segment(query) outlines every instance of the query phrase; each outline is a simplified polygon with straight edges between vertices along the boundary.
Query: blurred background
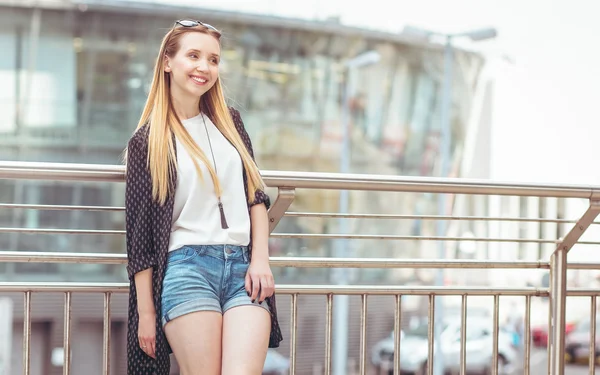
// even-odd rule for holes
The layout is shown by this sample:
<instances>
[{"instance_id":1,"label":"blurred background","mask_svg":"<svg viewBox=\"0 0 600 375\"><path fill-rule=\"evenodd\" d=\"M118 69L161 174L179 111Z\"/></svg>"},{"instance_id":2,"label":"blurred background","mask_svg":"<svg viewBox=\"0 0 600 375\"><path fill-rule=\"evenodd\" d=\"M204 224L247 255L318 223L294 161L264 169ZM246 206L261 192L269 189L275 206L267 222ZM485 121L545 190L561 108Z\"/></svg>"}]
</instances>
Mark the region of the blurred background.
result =
<instances>
[{"instance_id":1,"label":"blurred background","mask_svg":"<svg viewBox=\"0 0 600 375\"><path fill-rule=\"evenodd\" d=\"M121 154L138 121L146 96L161 38L177 18L198 19L224 31L221 71L229 103L239 109L252 139L261 170L337 172L414 176L429 176L600 185L600 170L596 170L598 127L597 102L600 83L600 53L597 47L599 3L593 0L434 0L352 3L335 0L282 1L270 0L141 1L127 0L0 0L0 160L102 164L121 164ZM124 206L124 184L0 180L0 203ZM446 204L443 214L525 216L553 219L577 218L584 212L588 201L541 198L454 196ZM33 303L32 374L62 374L63 294L44 294ZM73 374L100 374L102 346L102 297L77 293L73 298L74 323ZM68 281L123 282L128 280L123 266L95 264L0 263L0 281ZM95 229L118 230L124 227L123 213L103 212L15 210L0 210L0 227ZM125 253L123 236L0 234L0 250L113 253ZM322 297L300 296L297 373L318 374L323 365L325 310ZM439 213L436 194L349 192L349 211L357 213L428 215ZM548 260L553 244L464 242L446 247L446 259ZM570 227L559 223L459 222L449 225L449 236L562 237ZM547 286L546 270L446 270L442 280L445 285ZM21 373L23 307L21 294L0 296L0 318L5 329L0 341L5 363L11 374ZM393 297L374 297L369 300L369 333L370 372L380 370L394 320ZM438 246L428 242L366 241L352 242L344 256L367 257L438 258ZM360 269L345 273L343 281L358 284L432 285L437 274L428 270ZM399 222L357 219L348 230L363 230L373 234L432 236L437 232L433 222L416 219ZM334 241L319 239L277 239L271 241L272 256L334 256ZM126 296L114 295L112 311L112 373L125 374ZM338 191L298 191L292 209L301 212L336 212L342 203ZM341 276L328 269L273 269L278 284L336 284ZM285 217L275 231L282 233L336 233L338 222L325 218ZM512 343L512 332L519 329L513 313L522 314L523 303L506 299L501 317L507 328L506 361L515 366L521 359L523 345ZM405 333L424 345L420 323L427 312L427 298L403 298ZM569 285L597 287L597 271L569 271ZM274 373L285 373L290 346L285 340L279 350L269 352ZM535 302L531 325L547 325L547 304L541 298ZM599 261L600 255L589 248L574 248L568 260ZM590 301L571 300L568 321L579 322ZM357 361L359 329L348 330L349 363ZM474 310L489 318L491 298L471 298ZM350 297L349 327L359 322L360 298ZM284 333L289 330L289 297L279 298ZM546 371L545 350L535 356L534 374ZM460 302L450 299L444 304L451 318ZM600 239L597 228L590 228L587 238ZM455 322L449 317L449 341ZM544 332L537 332L544 348Z\"/></svg>"}]
</instances>

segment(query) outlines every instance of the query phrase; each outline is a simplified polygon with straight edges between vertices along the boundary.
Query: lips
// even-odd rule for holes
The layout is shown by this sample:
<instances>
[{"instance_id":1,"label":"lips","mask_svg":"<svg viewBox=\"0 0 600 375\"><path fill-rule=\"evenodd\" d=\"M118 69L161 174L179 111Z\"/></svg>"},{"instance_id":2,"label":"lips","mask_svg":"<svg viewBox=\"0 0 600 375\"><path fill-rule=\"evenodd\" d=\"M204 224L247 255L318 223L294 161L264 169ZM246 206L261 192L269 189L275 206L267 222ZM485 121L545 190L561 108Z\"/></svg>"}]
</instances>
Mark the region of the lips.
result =
<instances>
[{"instance_id":1,"label":"lips","mask_svg":"<svg viewBox=\"0 0 600 375\"><path fill-rule=\"evenodd\" d=\"M191 80L195 83L199 85L205 85L208 81L209 80L205 77L197 76L190 76Z\"/></svg>"}]
</instances>

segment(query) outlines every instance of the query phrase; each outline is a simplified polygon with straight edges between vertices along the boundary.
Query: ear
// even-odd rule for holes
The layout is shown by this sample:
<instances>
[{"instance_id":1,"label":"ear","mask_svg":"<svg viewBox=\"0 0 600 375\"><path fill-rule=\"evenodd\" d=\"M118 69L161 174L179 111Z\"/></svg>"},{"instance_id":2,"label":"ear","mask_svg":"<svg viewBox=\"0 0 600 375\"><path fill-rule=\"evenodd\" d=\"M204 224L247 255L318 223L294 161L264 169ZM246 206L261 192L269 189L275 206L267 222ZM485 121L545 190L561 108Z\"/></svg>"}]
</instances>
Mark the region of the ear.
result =
<instances>
[{"instance_id":1,"label":"ear","mask_svg":"<svg viewBox=\"0 0 600 375\"><path fill-rule=\"evenodd\" d=\"M165 56L164 59L164 70L166 73L170 73L171 72L170 61L169 57L167 56Z\"/></svg>"}]
</instances>

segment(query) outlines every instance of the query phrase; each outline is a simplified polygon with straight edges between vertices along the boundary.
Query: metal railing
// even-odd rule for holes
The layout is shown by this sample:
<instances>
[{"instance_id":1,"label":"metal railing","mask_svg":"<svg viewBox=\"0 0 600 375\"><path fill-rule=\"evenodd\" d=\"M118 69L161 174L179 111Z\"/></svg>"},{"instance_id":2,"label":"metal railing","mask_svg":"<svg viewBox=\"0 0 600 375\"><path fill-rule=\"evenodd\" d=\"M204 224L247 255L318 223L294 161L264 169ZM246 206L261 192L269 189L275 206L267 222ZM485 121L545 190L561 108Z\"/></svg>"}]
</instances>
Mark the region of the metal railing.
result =
<instances>
[{"instance_id":1,"label":"metal railing","mask_svg":"<svg viewBox=\"0 0 600 375\"><path fill-rule=\"evenodd\" d=\"M434 364L435 296L461 296L460 361L460 374L466 374L466 341L467 300L469 296L493 296L493 347L492 374L498 374L498 352L500 296L520 296L526 299L523 374L530 374L531 344L531 297L549 297L549 352L548 374L563 375L565 371L565 308L567 296L588 296L592 301L590 353L595 353L596 299L600 290L576 288L567 290L567 269L600 269L600 263L567 263L567 254L575 243L596 245L600 242L578 240L600 212L600 187L539 184L516 184L456 179L266 171L262 172L266 185L279 191L269 213L271 233L284 216L350 219L410 219L433 220L506 221L573 224L563 239L470 237L457 237L351 234L316 234L272 233L275 238L297 238L390 240L502 242L556 244L550 261L511 261L432 259L287 257L271 257L272 267L319 268L356 268L521 269L546 269L550 271L550 288L451 287L342 285L278 285L277 293L291 295L290 333L291 375L296 373L298 314L298 295L326 295L326 314L324 374L332 374L332 334L334 295L361 295L359 374L367 372L367 308L369 295L394 295L394 342L393 373L400 374L402 296L416 295L428 297L428 364ZM409 192L453 194L500 195L588 199L590 205L578 220L535 218L472 216L398 215L300 212L288 212L298 189L359 190L385 192ZM73 293L88 292L104 294L103 374L110 374L110 306L112 293L128 293L128 283L63 283L0 282L0 292L22 292L24 297L23 374L30 375L31 327L31 306L33 293L64 292L64 375L71 374L71 313ZM124 179L124 166L42 163L0 162L0 179L123 183ZM0 262L126 264L126 254L73 253L1 251ZM88 230L29 228L0 228L0 233L123 235L123 230ZM123 207L107 207L23 204L17 203L0 203L0 209L125 211ZM594 373L594 355L590 355L589 365L590 373ZM425 373L433 375L433 366L428 365Z\"/></svg>"}]
</instances>

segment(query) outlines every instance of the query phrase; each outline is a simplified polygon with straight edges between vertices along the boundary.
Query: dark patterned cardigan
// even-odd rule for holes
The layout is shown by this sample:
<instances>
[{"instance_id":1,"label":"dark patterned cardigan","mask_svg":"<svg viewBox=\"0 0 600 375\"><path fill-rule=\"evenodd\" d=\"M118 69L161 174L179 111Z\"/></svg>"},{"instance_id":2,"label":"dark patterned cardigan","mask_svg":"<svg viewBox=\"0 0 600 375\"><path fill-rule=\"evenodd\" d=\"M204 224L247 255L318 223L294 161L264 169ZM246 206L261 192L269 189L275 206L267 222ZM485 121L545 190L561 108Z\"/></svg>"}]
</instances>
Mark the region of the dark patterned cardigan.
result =
<instances>
[{"instance_id":1,"label":"dark patterned cardigan","mask_svg":"<svg viewBox=\"0 0 600 375\"><path fill-rule=\"evenodd\" d=\"M137 130L128 142L125 203L126 215L126 240L128 260L127 268L130 284L127 342L128 375L168 375L170 370L169 354L171 350L161 325L161 298L162 286L165 273L174 204L174 194L169 194L165 203L161 206L152 199L152 188L150 172L147 166L148 142L148 125ZM135 274L152 266L153 299L156 312L156 360L144 353L139 346L138 335L139 318L134 277ZM266 299L271 312L271 327L269 347L278 347L282 337L277 318L275 295ZM245 129L238 111L230 107L230 112L236 127L251 156L254 157L251 141ZM248 204L248 209L255 204L265 204L269 209L270 203L269 197L261 190L257 190L254 201ZM246 171L243 175L246 197L248 192ZM177 177L176 172L171 175L171 183L176 186ZM249 247L250 255L252 243Z\"/></svg>"}]
</instances>

